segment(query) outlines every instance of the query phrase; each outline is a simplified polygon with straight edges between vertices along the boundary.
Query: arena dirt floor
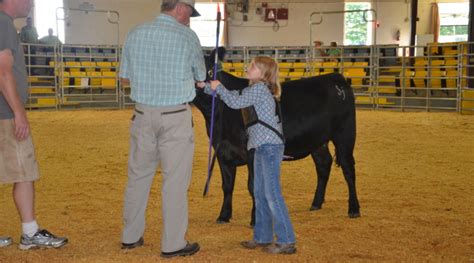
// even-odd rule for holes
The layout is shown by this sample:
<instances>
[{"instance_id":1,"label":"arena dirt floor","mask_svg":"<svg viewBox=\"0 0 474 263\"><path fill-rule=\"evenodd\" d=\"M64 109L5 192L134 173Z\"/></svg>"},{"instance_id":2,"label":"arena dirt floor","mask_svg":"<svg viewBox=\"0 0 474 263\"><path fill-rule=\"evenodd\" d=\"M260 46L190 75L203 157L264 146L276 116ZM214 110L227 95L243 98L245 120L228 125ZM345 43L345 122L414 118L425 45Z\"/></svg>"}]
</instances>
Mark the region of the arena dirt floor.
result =
<instances>
[{"instance_id":1,"label":"arena dirt floor","mask_svg":"<svg viewBox=\"0 0 474 263\"><path fill-rule=\"evenodd\" d=\"M362 217L350 220L347 215L347 188L340 169L334 167L327 190L326 201L322 210L315 212L309 211L316 184L315 169L310 158L295 162L287 162L282 165L282 186L297 236L297 255L269 255L258 250L250 251L239 247L239 241L251 238L252 231L249 227L251 201L246 188L247 180L247 169L239 168L234 196L234 215L230 224L220 225L215 224L222 202L221 180L218 171L214 174L209 197L202 198L207 166L207 140L202 115L194 110L196 149L192 183L189 191L190 211L190 225L187 239L201 243L201 251L193 257L174 259L166 261L216 262L474 262L474 117L450 113L411 113L368 111L357 111L358 137L355 151L358 191ZM128 251L120 250L120 233L122 226L122 204L127 171L128 131L131 110L111 111L45 111L29 113L42 176L37 185L37 218L41 226L59 235L67 235L71 241L66 247L56 250L42 250L20 251L17 247L20 234L19 220L11 196L11 185L0 185L0 234L13 236L16 245L0 249L0 262L147 262L160 261L161 202L160 197L161 177L157 176L150 196L144 247Z\"/></svg>"}]
</instances>

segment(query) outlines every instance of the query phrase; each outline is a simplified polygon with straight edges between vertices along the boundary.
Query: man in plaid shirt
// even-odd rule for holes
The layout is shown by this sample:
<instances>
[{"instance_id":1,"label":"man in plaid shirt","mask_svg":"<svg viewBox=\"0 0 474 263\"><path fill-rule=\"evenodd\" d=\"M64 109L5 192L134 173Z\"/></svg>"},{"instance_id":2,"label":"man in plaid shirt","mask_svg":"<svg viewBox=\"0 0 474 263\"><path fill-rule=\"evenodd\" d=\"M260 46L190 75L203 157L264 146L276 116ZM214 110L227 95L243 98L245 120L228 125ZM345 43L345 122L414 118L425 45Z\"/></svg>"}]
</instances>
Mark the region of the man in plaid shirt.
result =
<instances>
[{"instance_id":1,"label":"man in plaid shirt","mask_svg":"<svg viewBox=\"0 0 474 263\"><path fill-rule=\"evenodd\" d=\"M129 32L123 50L120 73L123 82L129 82L131 87L131 97L136 103L130 130L130 143L128 169L128 182L125 193L124 212L124 228L122 236L122 248L129 249L143 245L143 237L145 225L145 212L150 189L158 164L160 164L163 178L162 193L162 207L163 225L161 245L161 257L168 257L192 255L200 249L199 244L186 242L185 236L188 226L188 211L187 192L191 178L194 147L194 137L192 125L192 113L188 103L195 98L195 81L204 81L206 72L202 50L198 37L188 26L190 17L199 15L194 6L194 0L163 0L161 7L162 12L153 22L140 25Z\"/></svg>"}]
</instances>

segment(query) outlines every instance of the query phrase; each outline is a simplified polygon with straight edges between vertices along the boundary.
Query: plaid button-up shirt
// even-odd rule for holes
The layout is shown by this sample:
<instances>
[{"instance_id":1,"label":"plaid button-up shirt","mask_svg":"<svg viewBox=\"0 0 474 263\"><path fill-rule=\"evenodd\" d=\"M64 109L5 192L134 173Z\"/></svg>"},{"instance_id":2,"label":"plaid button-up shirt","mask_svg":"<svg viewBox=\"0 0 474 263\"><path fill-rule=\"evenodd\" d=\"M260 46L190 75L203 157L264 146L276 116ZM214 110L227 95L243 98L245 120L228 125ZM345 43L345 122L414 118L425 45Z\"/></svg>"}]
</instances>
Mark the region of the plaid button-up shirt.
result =
<instances>
[{"instance_id":1,"label":"plaid button-up shirt","mask_svg":"<svg viewBox=\"0 0 474 263\"><path fill-rule=\"evenodd\" d=\"M189 28L179 23L172 17L162 13L152 22L141 25L129 32L123 49L119 76L130 80L131 88L131 98L136 102L153 106L161 106L176 105L191 101L195 96L195 90L194 85L195 81L203 81L206 77L206 70L201 46L197 35Z\"/></svg>"},{"instance_id":2,"label":"plaid button-up shirt","mask_svg":"<svg viewBox=\"0 0 474 263\"><path fill-rule=\"evenodd\" d=\"M223 85L219 85L216 90L216 91L220 98L225 102L227 106L233 109L242 109L250 106L254 106L258 119L266 123L271 126L282 134L282 126L278 116L276 114L276 107L274 98L267 86L261 82L252 85L242 90L241 94L236 90L227 90ZM247 149L249 150L265 144L282 144L283 142L277 134L268 128L259 123L251 126L247 129L248 137ZM209 84L206 84L204 91L208 94L213 94Z\"/></svg>"}]
</instances>

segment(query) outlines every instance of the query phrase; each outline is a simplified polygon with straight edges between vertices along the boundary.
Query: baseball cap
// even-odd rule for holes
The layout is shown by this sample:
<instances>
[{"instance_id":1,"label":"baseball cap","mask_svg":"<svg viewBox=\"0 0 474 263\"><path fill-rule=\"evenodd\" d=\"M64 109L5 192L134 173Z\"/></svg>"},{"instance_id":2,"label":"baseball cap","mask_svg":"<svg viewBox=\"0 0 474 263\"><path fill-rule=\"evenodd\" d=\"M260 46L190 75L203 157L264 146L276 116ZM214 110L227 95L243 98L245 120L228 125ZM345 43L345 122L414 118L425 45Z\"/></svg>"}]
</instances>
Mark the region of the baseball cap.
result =
<instances>
[{"instance_id":1,"label":"baseball cap","mask_svg":"<svg viewBox=\"0 0 474 263\"><path fill-rule=\"evenodd\" d=\"M169 2L181 3L185 4L191 7L193 11L191 15L191 17L196 17L201 15L197 12L197 11L194 6L195 6L195 0L163 0L162 4L163 3L171 3Z\"/></svg>"}]
</instances>

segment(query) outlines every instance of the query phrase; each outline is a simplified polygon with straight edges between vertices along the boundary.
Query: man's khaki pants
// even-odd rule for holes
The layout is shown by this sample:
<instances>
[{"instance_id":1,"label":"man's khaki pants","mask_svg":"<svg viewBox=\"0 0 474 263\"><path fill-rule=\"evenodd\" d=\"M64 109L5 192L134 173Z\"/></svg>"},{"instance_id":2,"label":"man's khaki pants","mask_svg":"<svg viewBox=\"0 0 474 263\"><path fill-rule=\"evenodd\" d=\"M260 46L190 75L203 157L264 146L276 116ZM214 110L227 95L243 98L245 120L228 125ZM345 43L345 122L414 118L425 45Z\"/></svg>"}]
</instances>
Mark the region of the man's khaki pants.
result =
<instances>
[{"instance_id":1,"label":"man's khaki pants","mask_svg":"<svg viewBox=\"0 0 474 263\"><path fill-rule=\"evenodd\" d=\"M143 236L145 227L145 213L151 185L156 172L157 165L160 163L163 178L162 189L162 209L163 225L161 245L162 252L173 252L184 248L187 244L185 237L188 225L188 207L187 192L191 178L194 149L194 137L192 125L192 113L189 104L172 106L154 107L137 104L134 113L130 130L130 144L128 170L128 182L125 193L124 212L124 228L122 236L122 243L133 243L137 241Z\"/></svg>"}]
</instances>

